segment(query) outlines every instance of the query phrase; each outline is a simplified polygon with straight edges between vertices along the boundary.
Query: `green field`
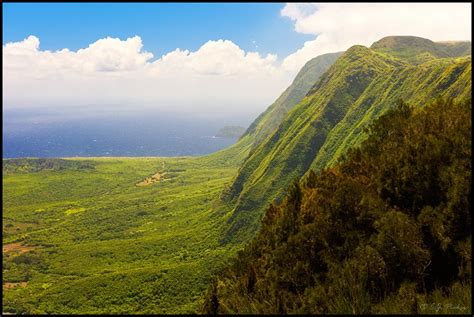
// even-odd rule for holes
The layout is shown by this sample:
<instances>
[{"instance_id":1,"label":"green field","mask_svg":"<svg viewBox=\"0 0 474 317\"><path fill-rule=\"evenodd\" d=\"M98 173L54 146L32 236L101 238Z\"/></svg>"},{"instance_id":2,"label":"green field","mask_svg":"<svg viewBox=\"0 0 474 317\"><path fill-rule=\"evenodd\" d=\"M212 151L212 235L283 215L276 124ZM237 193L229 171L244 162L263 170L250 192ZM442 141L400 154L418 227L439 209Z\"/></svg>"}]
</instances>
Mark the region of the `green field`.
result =
<instances>
[{"instance_id":1,"label":"green field","mask_svg":"<svg viewBox=\"0 0 474 317\"><path fill-rule=\"evenodd\" d=\"M230 246L221 246L217 239L223 222L222 216L213 215L211 207L222 191L224 185L229 183L237 171L237 164L216 155L209 157L189 158L108 158L51 160L39 167L35 160L25 160L16 165L4 159L3 192L3 290L3 312L54 313L183 313L196 311L212 271L234 251ZM145 186L135 185L158 172L165 173L161 181Z\"/></svg>"}]
</instances>

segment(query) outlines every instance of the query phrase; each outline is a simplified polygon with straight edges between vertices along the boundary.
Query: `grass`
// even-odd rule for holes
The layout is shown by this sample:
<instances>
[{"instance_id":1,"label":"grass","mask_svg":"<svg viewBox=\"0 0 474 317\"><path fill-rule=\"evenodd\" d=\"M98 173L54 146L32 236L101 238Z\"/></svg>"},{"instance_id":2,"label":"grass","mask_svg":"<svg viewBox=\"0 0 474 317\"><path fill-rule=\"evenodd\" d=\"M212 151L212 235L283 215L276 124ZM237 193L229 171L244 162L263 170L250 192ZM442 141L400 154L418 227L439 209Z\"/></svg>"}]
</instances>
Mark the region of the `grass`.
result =
<instances>
[{"instance_id":1,"label":"grass","mask_svg":"<svg viewBox=\"0 0 474 317\"><path fill-rule=\"evenodd\" d=\"M3 246L16 243L22 246L35 246L25 253L7 252L3 256L4 312L27 313L186 313L195 312L212 271L235 250L222 246L217 242L221 224L220 218L214 216L212 206L225 184L230 182L237 170L237 165L223 158L224 154L218 152L214 160L212 156L196 158L103 158L66 160L79 164L53 163L61 168L44 169L36 167L33 159L24 162L28 167L4 159L3 194ZM146 186L135 185L159 171L173 175L165 182L156 182ZM88 166L82 170L76 166Z\"/></svg>"}]
</instances>

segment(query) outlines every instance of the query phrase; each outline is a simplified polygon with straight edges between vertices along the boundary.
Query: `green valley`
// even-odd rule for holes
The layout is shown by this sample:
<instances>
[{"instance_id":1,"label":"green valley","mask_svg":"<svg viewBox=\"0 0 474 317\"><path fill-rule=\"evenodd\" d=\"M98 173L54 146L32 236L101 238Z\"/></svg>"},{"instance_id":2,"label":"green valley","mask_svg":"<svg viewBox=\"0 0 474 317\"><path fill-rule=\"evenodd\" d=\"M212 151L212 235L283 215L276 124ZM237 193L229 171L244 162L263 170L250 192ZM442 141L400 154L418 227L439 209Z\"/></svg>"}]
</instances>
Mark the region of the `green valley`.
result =
<instances>
[{"instance_id":1,"label":"green valley","mask_svg":"<svg viewBox=\"0 0 474 317\"><path fill-rule=\"evenodd\" d=\"M183 313L195 311L213 268L232 252L232 248L219 245L218 238L220 219L212 216L212 206L225 184L229 183L236 171L235 163L203 157L199 158L132 158L56 159L3 160L3 264L4 312L25 313ZM166 172L167 179L145 186L135 186L139 182L161 170Z\"/></svg>"}]
</instances>

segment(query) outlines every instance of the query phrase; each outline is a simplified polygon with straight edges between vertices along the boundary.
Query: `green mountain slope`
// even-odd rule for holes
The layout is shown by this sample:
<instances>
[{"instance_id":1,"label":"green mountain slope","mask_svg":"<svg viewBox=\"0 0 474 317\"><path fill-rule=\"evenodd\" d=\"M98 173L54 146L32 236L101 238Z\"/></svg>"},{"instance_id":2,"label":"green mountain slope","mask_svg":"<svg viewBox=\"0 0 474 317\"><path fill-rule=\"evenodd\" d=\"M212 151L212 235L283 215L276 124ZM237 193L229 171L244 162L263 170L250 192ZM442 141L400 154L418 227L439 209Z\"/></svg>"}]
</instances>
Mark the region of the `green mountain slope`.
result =
<instances>
[{"instance_id":1,"label":"green mountain slope","mask_svg":"<svg viewBox=\"0 0 474 317\"><path fill-rule=\"evenodd\" d=\"M460 100L471 94L471 56L455 57L444 57L446 44L437 44L428 40L412 37L390 37L375 43L371 49L361 46L354 46L344 53L315 84L305 98L291 110L273 134L251 151L230 188L222 196L222 209L228 211L228 222L229 228L224 234L224 241L244 241L250 238L258 228L258 222L265 206L270 202L283 196L285 189L295 177L301 177L311 168L318 170L334 163L351 147L359 144L365 138L364 127L396 104L398 99L403 99L410 103L423 104L437 97L450 97ZM458 50L456 45L448 44L455 48L449 52L460 51L463 55L467 50Z\"/></svg>"},{"instance_id":2,"label":"green mountain slope","mask_svg":"<svg viewBox=\"0 0 474 317\"><path fill-rule=\"evenodd\" d=\"M372 44L371 48L380 52L386 52L397 57L407 60L413 63L419 63L438 58L457 57L471 54L471 42L434 42L428 39L411 36L388 36Z\"/></svg>"},{"instance_id":3,"label":"green mountain slope","mask_svg":"<svg viewBox=\"0 0 474 317\"><path fill-rule=\"evenodd\" d=\"M316 57L306 63L298 73L291 85L278 97L276 101L257 117L240 138L238 142L228 148L219 151L206 156L211 164L217 163L221 165L224 161L227 165L237 165L242 163L247 157L251 149L255 147L262 142L272 133L276 130L288 112L290 110L301 101L321 75L332 65L343 52L326 54Z\"/></svg>"},{"instance_id":4,"label":"green mountain slope","mask_svg":"<svg viewBox=\"0 0 474 317\"><path fill-rule=\"evenodd\" d=\"M314 58L306 63L297 75L292 83L267 110L260 115L248 128L244 135L251 135L255 137L254 146L259 144L273 132L277 129L285 116L294 106L300 102L323 73L341 56L343 52L336 52L322 55Z\"/></svg>"},{"instance_id":5,"label":"green mountain slope","mask_svg":"<svg viewBox=\"0 0 474 317\"><path fill-rule=\"evenodd\" d=\"M207 294L203 312L209 314L221 313L232 314L471 314L471 257L471 158L472 108L470 100L459 103L438 100L432 104L412 108L404 104L379 118L370 128L370 136L357 148L350 151L345 160L318 173L311 172L303 181L292 183L282 204L268 206L260 232L215 279Z\"/></svg>"}]
</instances>

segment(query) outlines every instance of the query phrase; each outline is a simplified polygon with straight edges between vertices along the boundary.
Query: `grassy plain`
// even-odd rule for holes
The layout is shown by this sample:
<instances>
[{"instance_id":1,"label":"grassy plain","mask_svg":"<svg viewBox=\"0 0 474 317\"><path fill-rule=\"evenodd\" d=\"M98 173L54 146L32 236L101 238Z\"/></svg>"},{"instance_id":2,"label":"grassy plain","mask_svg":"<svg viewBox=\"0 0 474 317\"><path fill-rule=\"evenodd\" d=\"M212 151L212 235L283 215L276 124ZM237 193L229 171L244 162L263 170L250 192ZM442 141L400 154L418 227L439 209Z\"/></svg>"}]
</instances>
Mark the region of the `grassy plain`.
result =
<instances>
[{"instance_id":1,"label":"grassy plain","mask_svg":"<svg viewBox=\"0 0 474 317\"><path fill-rule=\"evenodd\" d=\"M40 165L50 168L33 167L35 160L26 160L18 166L4 159L3 192L3 312L22 313L195 313L212 271L234 251L231 246L223 247L217 242L223 218L212 213L212 206L225 186L237 172L237 164L217 152L213 156L194 158L79 158ZM166 172L166 181L158 181L145 186L136 185L158 172Z\"/></svg>"}]
</instances>

